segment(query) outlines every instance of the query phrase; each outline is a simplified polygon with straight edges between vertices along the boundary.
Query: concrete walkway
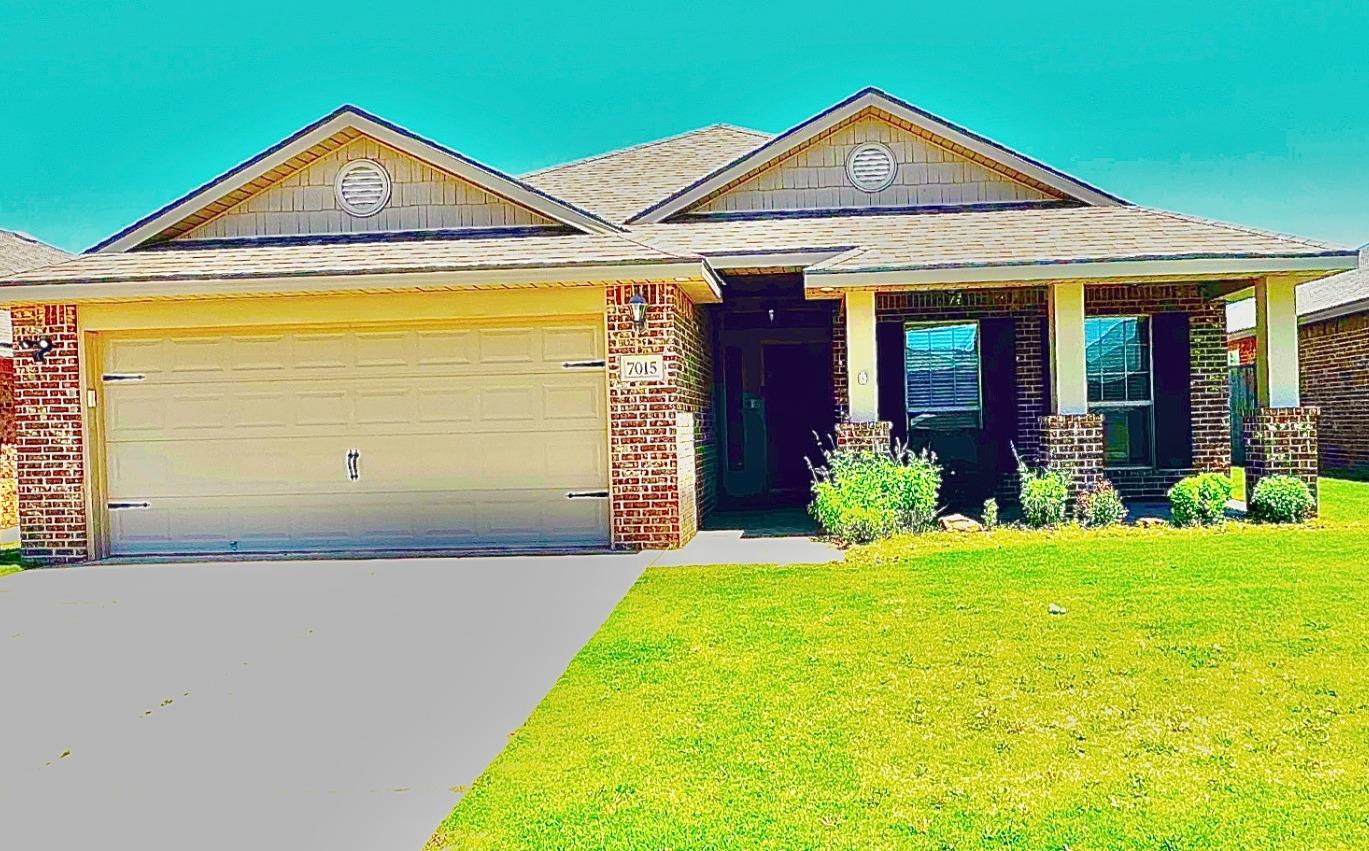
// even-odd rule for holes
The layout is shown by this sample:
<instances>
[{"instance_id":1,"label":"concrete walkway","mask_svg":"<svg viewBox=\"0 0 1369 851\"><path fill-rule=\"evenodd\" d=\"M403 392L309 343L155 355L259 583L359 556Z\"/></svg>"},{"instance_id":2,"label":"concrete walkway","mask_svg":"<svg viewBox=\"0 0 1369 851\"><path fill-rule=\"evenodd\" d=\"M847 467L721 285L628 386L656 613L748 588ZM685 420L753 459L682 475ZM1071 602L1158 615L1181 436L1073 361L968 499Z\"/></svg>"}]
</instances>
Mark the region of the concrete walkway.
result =
<instances>
[{"instance_id":1,"label":"concrete walkway","mask_svg":"<svg viewBox=\"0 0 1369 851\"><path fill-rule=\"evenodd\" d=\"M34 851L82 849L233 849L416 850L550 688L651 559L642 554L567 557L246 562L105 566L29 571L0 578L0 848Z\"/></svg>"},{"instance_id":2,"label":"concrete walkway","mask_svg":"<svg viewBox=\"0 0 1369 851\"><path fill-rule=\"evenodd\" d=\"M704 527L691 542L681 549L656 553L651 566L672 566L775 563L798 564L826 563L845 560L845 553L831 544L815 539L816 526L803 508L788 508L733 512L716 512L709 517Z\"/></svg>"}]
</instances>

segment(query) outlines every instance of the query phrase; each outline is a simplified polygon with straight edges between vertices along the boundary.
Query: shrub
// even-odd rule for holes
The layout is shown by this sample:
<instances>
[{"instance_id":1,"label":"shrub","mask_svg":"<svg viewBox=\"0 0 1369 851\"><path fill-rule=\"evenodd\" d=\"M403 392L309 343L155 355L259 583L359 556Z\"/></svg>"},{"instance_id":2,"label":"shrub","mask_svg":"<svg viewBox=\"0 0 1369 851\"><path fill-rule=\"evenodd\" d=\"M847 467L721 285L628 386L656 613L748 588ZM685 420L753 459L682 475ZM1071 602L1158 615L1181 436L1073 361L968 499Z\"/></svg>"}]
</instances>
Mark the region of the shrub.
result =
<instances>
[{"instance_id":1,"label":"shrub","mask_svg":"<svg viewBox=\"0 0 1369 851\"><path fill-rule=\"evenodd\" d=\"M1249 502L1249 513L1251 518L1260 522L1281 523L1301 523L1311 515L1314 505L1314 500L1309 487L1302 479L1282 474L1263 477L1257 482Z\"/></svg>"},{"instance_id":2,"label":"shrub","mask_svg":"<svg viewBox=\"0 0 1369 851\"><path fill-rule=\"evenodd\" d=\"M809 511L829 535L847 543L865 543L903 531L923 532L934 524L941 481L941 469L930 452L912 453L904 445L885 451L823 448L825 467L813 469L813 496Z\"/></svg>"},{"instance_id":3,"label":"shrub","mask_svg":"<svg viewBox=\"0 0 1369 851\"><path fill-rule=\"evenodd\" d=\"M1068 481L1065 475L1058 471L1034 471L1025 469L1020 472L1021 478L1020 501L1025 520L1031 527L1042 528L1059 525L1065 521L1069 494Z\"/></svg>"},{"instance_id":4,"label":"shrub","mask_svg":"<svg viewBox=\"0 0 1369 851\"><path fill-rule=\"evenodd\" d=\"M1120 495L1110 482L1102 480L1079 495L1076 504L1076 517L1083 527L1096 528L1120 524L1126 519L1127 512Z\"/></svg>"},{"instance_id":5,"label":"shrub","mask_svg":"<svg viewBox=\"0 0 1369 851\"><path fill-rule=\"evenodd\" d=\"M982 515L982 525L987 529L992 529L998 526L999 520L999 508L996 499L991 497L984 501Z\"/></svg>"},{"instance_id":6,"label":"shrub","mask_svg":"<svg viewBox=\"0 0 1369 851\"><path fill-rule=\"evenodd\" d=\"M1175 526L1213 525L1219 523L1224 519L1226 503L1231 498L1233 483L1229 477L1215 473L1205 473L1182 479L1167 492L1171 508L1171 519Z\"/></svg>"}]
</instances>

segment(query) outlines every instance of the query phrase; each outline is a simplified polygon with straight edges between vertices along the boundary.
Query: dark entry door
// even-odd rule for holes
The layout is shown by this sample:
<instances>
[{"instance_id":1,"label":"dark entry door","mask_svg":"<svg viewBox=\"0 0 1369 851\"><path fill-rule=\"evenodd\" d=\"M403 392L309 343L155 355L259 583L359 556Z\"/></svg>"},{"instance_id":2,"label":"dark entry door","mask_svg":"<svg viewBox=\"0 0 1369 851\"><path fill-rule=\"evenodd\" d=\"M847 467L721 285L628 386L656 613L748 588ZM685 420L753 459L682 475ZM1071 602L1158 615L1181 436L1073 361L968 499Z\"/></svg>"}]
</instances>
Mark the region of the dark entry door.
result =
<instances>
[{"instance_id":1,"label":"dark entry door","mask_svg":"<svg viewBox=\"0 0 1369 851\"><path fill-rule=\"evenodd\" d=\"M762 345L762 358L764 369L765 426L767 435L767 485L773 497L805 498L811 486L808 459L817 456L818 438L830 433L833 425L830 346L812 343L771 343Z\"/></svg>"}]
</instances>

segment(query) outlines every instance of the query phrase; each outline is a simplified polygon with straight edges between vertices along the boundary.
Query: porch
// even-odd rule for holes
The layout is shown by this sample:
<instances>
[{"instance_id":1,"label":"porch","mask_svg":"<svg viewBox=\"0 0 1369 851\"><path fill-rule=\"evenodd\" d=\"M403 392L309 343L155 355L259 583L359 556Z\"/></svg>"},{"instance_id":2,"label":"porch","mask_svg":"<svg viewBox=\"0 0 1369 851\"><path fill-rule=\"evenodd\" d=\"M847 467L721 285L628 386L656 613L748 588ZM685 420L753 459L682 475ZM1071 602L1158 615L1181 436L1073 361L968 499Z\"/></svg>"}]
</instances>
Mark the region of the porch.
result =
<instances>
[{"instance_id":1,"label":"porch","mask_svg":"<svg viewBox=\"0 0 1369 851\"><path fill-rule=\"evenodd\" d=\"M990 286L950 285L940 288L816 289L798 273L731 276L713 322L717 507L722 510L802 503L808 498L809 463L821 463L816 435L844 446L902 444L935 452L944 467L943 502L953 510L975 511L989 496L1008 504L1016 499L1018 455L1026 464L1068 471L1077 490L1106 477L1129 502L1158 501L1178 479L1203 471L1228 471L1232 461L1224 312L1225 300L1253 285L1259 300L1259 406L1241 437L1249 447L1251 484L1271 472L1292 472L1315 486L1315 409L1300 407L1297 384L1297 338L1291 304L1297 277L1262 277L1253 281L1061 281Z\"/></svg>"}]
</instances>

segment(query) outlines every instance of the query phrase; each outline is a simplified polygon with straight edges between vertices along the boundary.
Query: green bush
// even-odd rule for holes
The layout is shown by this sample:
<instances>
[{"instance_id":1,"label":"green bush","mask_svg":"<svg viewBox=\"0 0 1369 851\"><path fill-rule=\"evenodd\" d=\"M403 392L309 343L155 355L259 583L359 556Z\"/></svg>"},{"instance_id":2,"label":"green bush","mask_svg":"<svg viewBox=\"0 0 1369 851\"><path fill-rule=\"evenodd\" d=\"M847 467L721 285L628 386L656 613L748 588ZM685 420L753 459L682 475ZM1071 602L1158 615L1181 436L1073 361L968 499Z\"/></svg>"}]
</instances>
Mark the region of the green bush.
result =
<instances>
[{"instance_id":1,"label":"green bush","mask_svg":"<svg viewBox=\"0 0 1369 851\"><path fill-rule=\"evenodd\" d=\"M1036 528L1044 528L1063 524L1066 518L1069 492L1067 476L1059 471L1035 471L1024 469L1019 471L1021 477L1020 500L1024 518L1029 526Z\"/></svg>"},{"instance_id":2,"label":"green bush","mask_svg":"<svg viewBox=\"0 0 1369 851\"><path fill-rule=\"evenodd\" d=\"M850 543L865 543L905 531L920 532L932 527L935 522L942 470L931 453L912 453L902 445L888 451L823 449L825 467L813 469L813 497L809 511L827 533L838 540Z\"/></svg>"},{"instance_id":3,"label":"green bush","mask_svg":"<svg viewBox=\"0 0 1369 851\"><path fill-rule=\"evenodd\" d=\"M996 499L991 497L984 501L982 515L982 525L987 529L992 529L997 527L999 523L999 507Z\"/></svg>"},{"instance_id":4,"label":"green bush","mask_svg":"<svg viewBox=\"0 0 1369 851\"><path fill-rule=\"evenodd\" d=\"M1301 479L1287 475L1270 475L1259 479L1249 500L1249 514L1252 519L1262 522L1277 523L1299 523L1305 521L1313 512L1314 500L1308 485Z\"/></svg>"},{"instance_id":5,"label":"green bush","mask_svg":"<svg viewBox=\"0 0 1369 851\"><path fill-rule=\"evenodd\" d=\"M1171 519L1175 526L1214 525L1224 521L1226 502L1231 498L1233 483L1229 477L1216 473L1205 473L1182 479L1167 492L1171 510Z\"/></svg>"},{"instance_id":6,"label":"green bush","mask_svg":"<svg viewBox=\"0 0 1369 851\"><path fill-rule=\"evenodd\" d=\"M1102 480L1080 494L1076 502L1076 517L1083 527L1096 528L1120 524L1126 519L1127 511L1120 495L1110 482Z\"/></svg>"}]
</instances>

